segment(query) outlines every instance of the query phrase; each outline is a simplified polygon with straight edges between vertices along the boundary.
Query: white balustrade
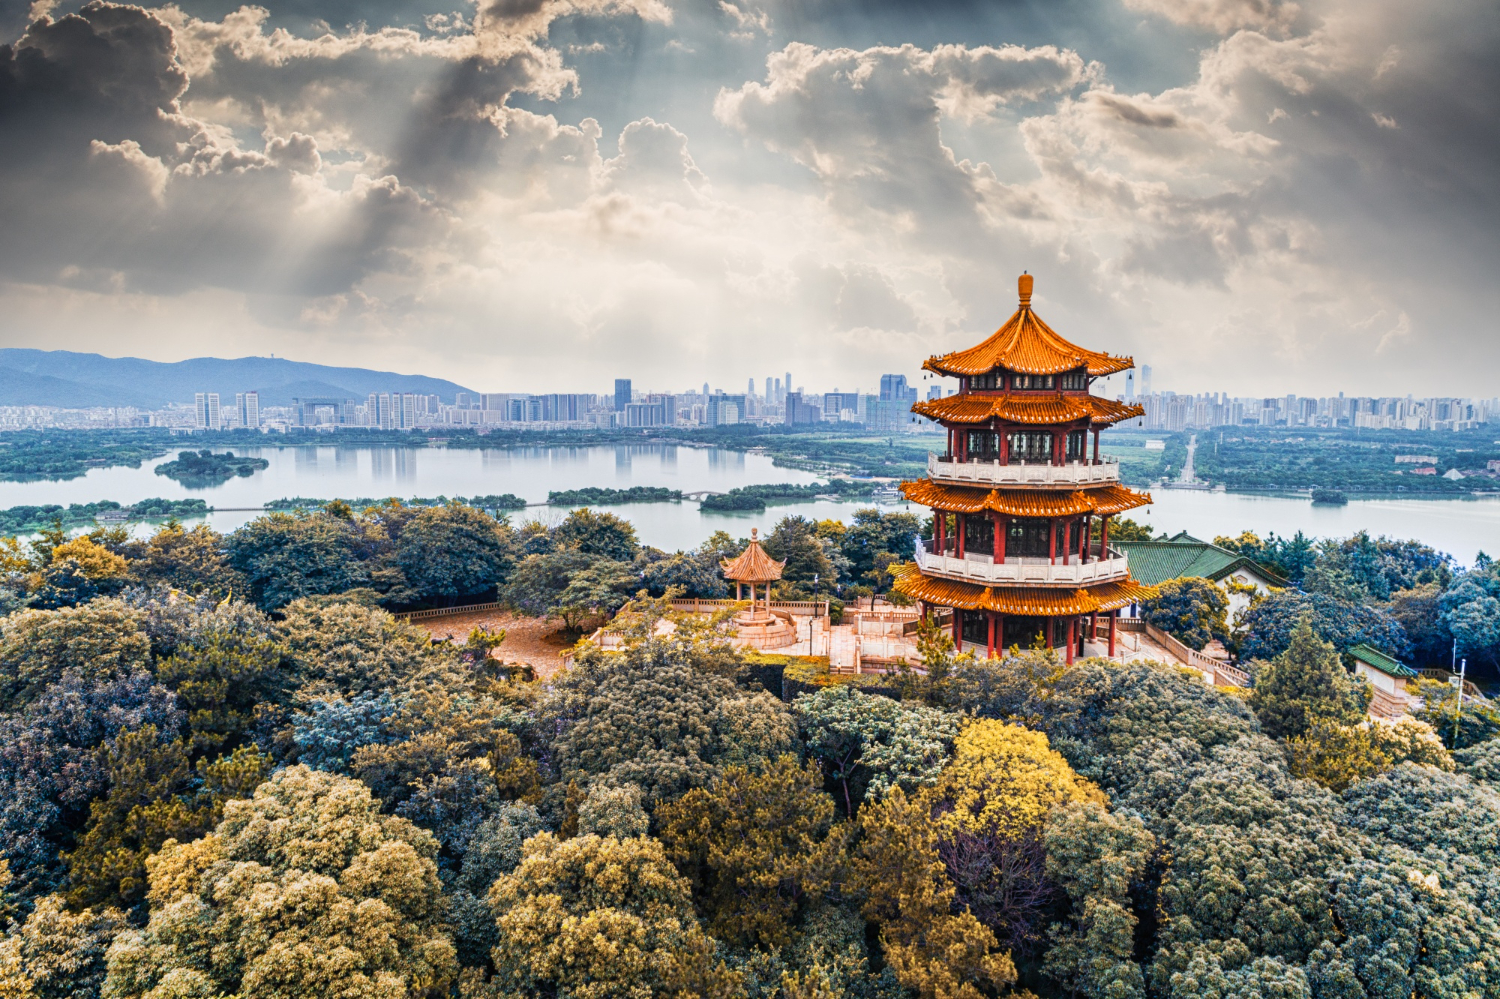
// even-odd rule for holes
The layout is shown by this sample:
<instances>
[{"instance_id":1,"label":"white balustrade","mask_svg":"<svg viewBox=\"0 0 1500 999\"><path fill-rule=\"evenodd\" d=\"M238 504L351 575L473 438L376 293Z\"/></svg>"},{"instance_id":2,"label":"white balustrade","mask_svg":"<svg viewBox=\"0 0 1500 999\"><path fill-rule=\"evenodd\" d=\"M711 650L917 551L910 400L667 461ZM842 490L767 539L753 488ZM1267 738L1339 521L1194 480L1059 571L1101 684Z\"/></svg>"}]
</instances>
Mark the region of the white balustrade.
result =
<instances>
[{"instance_id":1,"label":"white balustrade","mask_svg":"<svg viewBox=\"0 0 1500 999\"><path fill-rule=\"evenodd\" d=\"M915 560L922 572L936 576L984 585L1004 584L1019 585L1081 585L1122 579L1128 574L1127 559L1123 552L1110 548L1106 558L1086 561L1075 555L1058 558L1055 563L1048 558L1010 557L997 564L991 555L968 553L962 559L950 554L928 552L923 539L917 539Z\"/></svg>"},{"instance_id":2,"label":"white balustrade","mask_svg":"<svg viewBox=\"0 0 1500 999\"><path fill-rule=\"evenodd\" d=\"M1097 463L1080 461L1063 465L1037 464L1002 464L997 461L958 461L929 452L928 473L933 480L990 486L1032 485L1070 487L1084 485L1118 483L1119 469L1117 458L1104 457Z\"/></svg>"}]
</instances>

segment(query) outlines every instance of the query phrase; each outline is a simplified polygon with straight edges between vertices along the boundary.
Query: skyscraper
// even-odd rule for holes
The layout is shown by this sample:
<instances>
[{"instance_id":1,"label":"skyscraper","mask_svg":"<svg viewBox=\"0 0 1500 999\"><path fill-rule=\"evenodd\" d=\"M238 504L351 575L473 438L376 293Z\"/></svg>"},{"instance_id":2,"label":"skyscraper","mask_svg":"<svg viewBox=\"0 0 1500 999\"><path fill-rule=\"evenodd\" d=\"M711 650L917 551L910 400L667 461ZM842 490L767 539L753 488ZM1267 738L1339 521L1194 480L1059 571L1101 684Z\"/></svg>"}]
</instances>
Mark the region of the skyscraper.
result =
<instances>
[{"instance_id":1,"label":"skyscraper","mask_svg":"<svg viewBox=\"0 0 1500 999\"><path fill-rule=\"evenodd\" d=\"M880 387L880 397L881 401L916 402L916 388L908 386L906 376L898 374L887 374L881 376Z\"/></svg>"},{"instance_id":2,"label":"skyscraper","mask_svg":"<svg viewBox=\"0 0 1500 999\"><path fill-rule=\"evenodd\" d=\"M1149 396L1152 392L1152 369L1150 365L1142 365L1140 369L1141 373L1140 388L1141 394Z\"/></svg>"},{"instance_id":3,"label":"skyscraper","mask_svg":"<svg viewBox=\"0 0 1500 999\"><path fill-rule=\"evenodd\" d=\"M625 408L632 400L632 385L630 379L622 379L616 378L614 384L614 408L616 412L623 412Z\"/></svg>"},{"instance_id":4,"label":"skyscraper","mask_svg":"<svg viewBox=\"0 0 1500 999\"><path fill-rule=\"evenodd\" d=\"M1125 394L1126 401L1133 401L1135 397L1135 374L1133 370L1126 373Z\"/></svg>"},{"instance_id":5,"label":"skyscraper","mask_svg":"<svg viewBox=\"0 0 1500 999\"><path fill-rule=\"evenodd\" d=\"M416 425L416 395L412 393L404 393L400 396L401 404L398 425L400 429L413 429Z\"/></svg>"},{"instance_id":6,"label":"skyscraper","mask_svg":"<svg viewBox=\"0 0 1500 999\"><path fill-rule=\"evenodd\" d=\"M793 389L793 385L790 373L788 370L785 374L782 390L782 399L784 400L786 395L791 393Z\"/></svg>"},{"instance_id":7,"label":"skyscraper","mask_svg":"<svg viewBox=\"0 0 1500 999\"><path fill-rule=\"evenodd\" d=\"M195 393L195 425L197 429L216 431L222 429L222 415L220 407L220 398L218 393Z\"/></svg>"},{"instance_id":8,"label":"skyscraper","mask_svg":"<svg viewBox=\"0 0 1500 999\"><path fill-rule=\"evenodd\" d=\"M239 427L254 429L260 427L258 392L253 391L236 394L236 414Z\"/></svg>"},{"instance_id":9,"label":"skyscraper","mask_svg":"<svg viewBox=\"0 0 1500 999\"><path fill-rule=\"evenodd\" d=\"M770 376L765 379L765 398L768 405L775 403L775 396L773 392L773 380Z\"/></svg>"}]
</instances>

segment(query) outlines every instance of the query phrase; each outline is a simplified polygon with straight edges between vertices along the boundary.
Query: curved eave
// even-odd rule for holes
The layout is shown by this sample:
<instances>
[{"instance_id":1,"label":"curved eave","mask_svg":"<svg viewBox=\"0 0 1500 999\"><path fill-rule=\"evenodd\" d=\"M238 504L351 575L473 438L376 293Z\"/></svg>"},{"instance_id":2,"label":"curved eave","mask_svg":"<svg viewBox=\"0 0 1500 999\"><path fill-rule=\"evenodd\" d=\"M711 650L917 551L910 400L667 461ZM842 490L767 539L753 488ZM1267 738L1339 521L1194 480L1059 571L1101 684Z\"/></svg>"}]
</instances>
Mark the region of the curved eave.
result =
<instances>
[{"instance_id":1,"label":"curved eave","mask_svg":"<svg viewBox=\"0 0 1500 999\"><path fill-rule=\"evenodd\" d=\"M1110 611L1156 596L1157 590L1129 578L1073 590L1037 587L987 587L923 575L914 562L891 567L894 588L913 599L936 605L1022 616L1057 617Z\"/></svg>"},{"instance_id":2,"label":"curved eave","mask_svg":"<svg viewBox=\"0 0 1500 999\"><path fill-rule=\"evenodd\" d=\"M1044 375L1061 373L1085 367L1090 376L1099 377L1134 368L1133 358L1115 356L1079 347L1060 336L1035 314L1028 305L1024 305L989 338L972 348L929 358L923 365L924 369L948 376L968 376L986 374L1000 368L1025 374Z\"/></svg>"},{"instance_id":3,"label":"curved eave","mask_svg":"<svg viewBox=\"0 0 1500 999\"><path fill-rule=\"evenodd\" d=\"M1064 517L1090 513L1105 517L1152 503L1151 496L1119 485L1106 485L1066 492L1020 489L985 489L950 485L925 479L901 482L899 487L904 496L912 502L942 511L969 514L987 512L1016 517Z\"/></svg>"},{"instance_id":4,"label":"curved eave","mask_svg":"<svg viewBox=\"0 0 1500 999\"><path fill-rule=\"evenodd\" d=\"M772 559L764 552L757 540L752 540L745 551L733 560L721 561L721 568L726 579L736 582L747 583L766 583L781 580L785 562Z\"/></svg>"},{"instance_id":5,"label":"curved eave","mask_svg":"<svg viewBox=\"0 0 1500 999\"><path fill-rule=\"evenodd\" d=\"M1108 427L1127 419L1144 416L1144 407L1137 405L1130 405L1090 395L1065 395L1060 393L1046 396L986 395L967 393L918 402L912 406L911 412L938 422L975 424L997 419L1016 424L1045 426L1069 423L1087 419L1092 426Z\"/></svg>"}]
</instances>

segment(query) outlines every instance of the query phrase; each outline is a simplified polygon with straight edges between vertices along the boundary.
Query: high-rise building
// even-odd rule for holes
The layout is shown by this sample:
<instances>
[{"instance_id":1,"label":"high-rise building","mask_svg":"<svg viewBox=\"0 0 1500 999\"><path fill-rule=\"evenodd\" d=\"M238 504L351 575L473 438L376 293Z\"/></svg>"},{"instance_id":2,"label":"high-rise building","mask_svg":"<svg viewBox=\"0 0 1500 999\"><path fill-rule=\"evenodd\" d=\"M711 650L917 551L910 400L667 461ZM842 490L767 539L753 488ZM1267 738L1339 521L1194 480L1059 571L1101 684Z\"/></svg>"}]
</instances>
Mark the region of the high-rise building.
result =
<instances>
[{"instance_id":1,"label":"high-rise building","mask_svg":"<svg viewBox=\"0 0 1500 999\"><path fill-rule=\"evenodd\" d=\"M236 422L239 427L253 429L260 427L259 403L257 390L236 394L235 409Z\"/></svg>"},{"instance_id":2,"label":"high-rise building","mask_svg":"<svg viewBox=\"0 0 1500 999\"><path fill-rule=\"evenodd\" d=\"M1141 373L1140 390L1142 395L1150 395L1152 392L1152 369L1150 365L1142 365L1140 369Z\"/></svg>"},{"instance_id":3,"label":"high-rise building","mask_svg":"<svg viewBox=\"0 0 1500 999\"><path fill-rule=\"evenodd\" d=\"M223 424L219 394L215 392L208 393L195 393L195 425L197 429L215 431L222 430Z\"/></svg>"},{"instance_id":4,"label":"high-rise building","mask_svg":"<svg viewBox=\"0 0 1500 999\"><path fill-rule=\"evenodd\" d=\"M390 430L395 428L395 415L393 411L393 401L391 393L380 393L376 396L377 402L376 416L371 425L383 430Z\"/></svg>"},{"instance_id":5,"label":"high-rise building","mask_svg":"<svg viewBox=\"0 0 1500 999\"><path fill-rule=\"evenodd\" d=\"M1125 392L1125 399L1129 402L1134 402L1135 398L1135 374L1133 370L1126 373Z\"/></svg>"},{"instance_id":6,"label":"high-rise building","mask_svg":"<svg viewBox=\"0 0 1500 999\"><path fill-rule=\"evenodd\" d=\"M770 376L765 379L765 398L768 405L774 405L777 400L773 391L773 380Z\"/></svg>"},{"instance_id":7,"label":"high-rise building","mask_svg":"<svg viewBox=\"0 0 1500 999\"><path fill-rule=\"evenodd\" d=\"M400 398L400 411L398 415L398 428L403 429L415 429L417 412L416 402L417 396L413 393L401 393Z\"/></svg>"},{"instance_id":8,"label":"high-rise building","mask_svg":"<svg viewBox=\"0 0 1500 999\"><path fill-rule=\"evenodd\" d=\"M709 426L727 425L741 422L746 414L746 397L742 395L727 395L720 392L707 397L704 423Z\"/></svg>"},{"instance_id":9,"label":"high-rise building","mask_svg":"<svg viewBox=\"0 0 1500 999\"><path fill-rule=\"evenodd\" d=\"M625 408L632 400L632 385L630 379L621 379L617 378L614 382L614 408L616 412L623 412Z\"/></svg>"},{"instance_id":10,"label":"high-rise building","mask_svg":"<svg viewBox=\"0 0 1500 999\"><path fill-rule=\"evenodd\" d=\"M906 375L894 374L881 375L880 388L880 400L914 403L917 398L917 389L913 386L908 386Z\"/></svg>"},{"instance_id":11,"label":"high-rise building","mask_svg":"<svg viewBox=\"0 0 1500 999\"><path fill-rule=\"evenodd\" d=\"M789 392L786 398L784 418L783 422L788 425L803 424L813 424L821 422L823 417L823 411L820 406L804 399L803 394L799 392Z\"/></svg>"}]
</instances>

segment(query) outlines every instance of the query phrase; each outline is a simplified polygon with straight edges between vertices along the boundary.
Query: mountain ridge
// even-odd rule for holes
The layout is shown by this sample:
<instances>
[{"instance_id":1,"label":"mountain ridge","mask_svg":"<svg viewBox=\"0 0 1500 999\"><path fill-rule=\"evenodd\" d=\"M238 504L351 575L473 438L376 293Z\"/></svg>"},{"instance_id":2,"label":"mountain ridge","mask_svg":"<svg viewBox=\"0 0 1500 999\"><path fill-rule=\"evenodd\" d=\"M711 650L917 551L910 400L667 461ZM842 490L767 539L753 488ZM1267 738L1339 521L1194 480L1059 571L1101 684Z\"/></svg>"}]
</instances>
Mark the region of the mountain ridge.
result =
<instances>
[{"instance_id":1,"label":"mountain ridge","mask_svg":"<svg viewBox=\"0 0 1500 999\"><path fill-rule=\"evenodd\" d=\"M191 404L195 392L218 392L225 404L231 403L236 392L258 391L263 406L289 405L293 396L328 395L362 400L371 392L397 391L436 394L450 404L457 393L474 391L445 379L355 367L338 367L271 357L214 358L202 357L175 362L161 362L132 357L113 358L101 354L27 348L0 348L0 405L40 405L73 408L96 406L132 406L154 410L173 402Z\"/></svg>"}]
</instances>

